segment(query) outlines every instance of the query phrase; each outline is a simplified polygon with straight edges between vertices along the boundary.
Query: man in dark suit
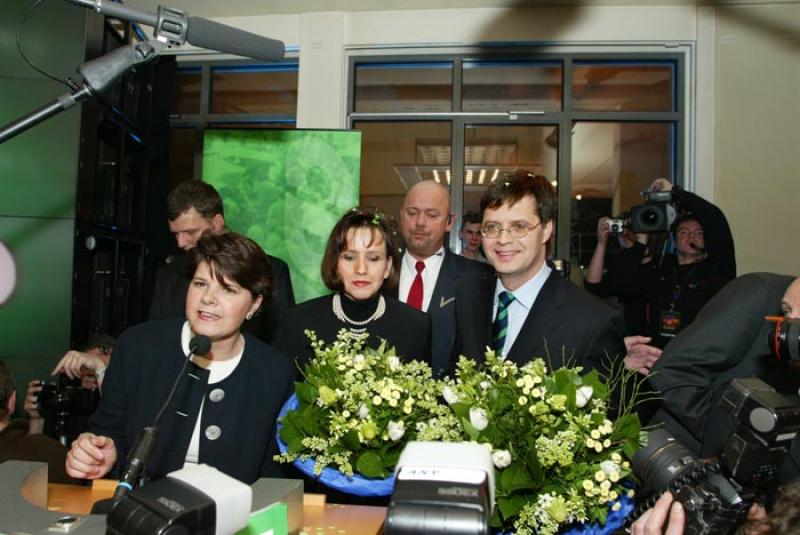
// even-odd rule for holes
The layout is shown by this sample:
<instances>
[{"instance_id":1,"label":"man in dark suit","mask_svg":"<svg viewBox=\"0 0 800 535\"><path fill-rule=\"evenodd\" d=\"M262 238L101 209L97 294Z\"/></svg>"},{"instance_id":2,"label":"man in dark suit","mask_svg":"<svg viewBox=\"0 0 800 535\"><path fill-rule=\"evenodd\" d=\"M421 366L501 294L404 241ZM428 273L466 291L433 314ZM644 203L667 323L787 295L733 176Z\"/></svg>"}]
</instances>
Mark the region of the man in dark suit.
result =
<instances>
[{"instance_id":1,"label":"man in dark suit","mask_svg":"<svg viewBox=\"0 0 800 535\"><path fill-rule=\"evenodd\" d=\"M797 401L800 384L800 370L787 369L771 353L767 337L774 326L765 316L782 316L788 319L800 319L800 278L770 273L751 273L738 278L726 285L700 312L695 321L668 344L650 376L651 383L663 396L663 406L650 423L660 423L686 447L703 457L717 456L735 427L730 415L718 407L720 397L730 381L736 378L758 377L791 400ZM795 438L789 466L784 465L784 482L800 472L800 446Z\"/></svg>"},{"instance_id":2,"label":"man in dark suit","mask_svg":"<svg viewBox=\"0 0 800 535\"><path fill-rule=\"evenodd\" d=\"M448 189L433 181L424 181L414 185L407 193L400 213L401 229L406 246L406 250L401 261L400 279L397 297L402 301L430 314L432 323L432 349L431 362L435 374L440 375L448 368L455 337L455 288L461 281L478 278L491 272L488 265L453 254L444 247L444 235L451 229L453 222Z\"/></svg>"},{"instance_id":3,"label":"man in dark suit","mask_svg":"<svg viewBox=\"0 0 800 535\"><path fill-rule=\"evenodd\" d=\"M178 247L187 252L193 248L204 232L222 233L225 228L223 202L218 192L210 184L194 180L181 183L167 197L167 215L170 231L175 237ZM191 275L187 273L189 266L189 255L184 254L175 257L157 271L154 291L148 316L148 320L184 317L185 301ZM267 342L272 341L279 321L295 303L288 266L284 261L268 254L274 285L270 301L263 306L261 312L243 324L244 329Z\"/></svg>"},{"instance_id":4,"label":"man in dark suit","mask_svg":"<svg viewBox=\"0 0 800 535\"><path fill-rule=\"evenodd\" d=\"M489 186L481 201L483 249L498 275L483 278L479 284L460 285L456 299L457 327L456 358L459 353L476 360L482 360L486 347L492 347L506 358L521 364L538 357L548 359L553 369L572 363L588 369L605 369L611 359L625 356L624 321L621 314L597 298L561 277L546 264L547 244L553 235L558 202L557 194L547 178L520 171Z\"/></svg>"}]
</instances>

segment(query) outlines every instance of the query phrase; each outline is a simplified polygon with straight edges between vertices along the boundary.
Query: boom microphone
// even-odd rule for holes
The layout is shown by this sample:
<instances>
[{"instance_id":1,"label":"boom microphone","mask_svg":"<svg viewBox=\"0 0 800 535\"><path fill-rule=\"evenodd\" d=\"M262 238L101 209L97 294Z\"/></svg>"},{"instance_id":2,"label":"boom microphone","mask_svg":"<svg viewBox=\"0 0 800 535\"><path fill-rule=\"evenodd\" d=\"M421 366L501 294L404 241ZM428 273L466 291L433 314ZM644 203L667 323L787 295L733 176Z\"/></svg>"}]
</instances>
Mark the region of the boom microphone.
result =
<instances>
[{"instance_id":1,"label":"boom microphone","mask_svg":"<svg viewBox=\"0 0 800 535\"><path fill-rule=\"evenodd\" d=\"M282 41L272 39L241 30L200 17L189 17L187 13L181 10L159 6L157 14L144 12L121 4L100 0L66 0L73 4L92 9L101 14L143 24L154 27L154 37L178 47L185 42L203 48L265 61L278 61L284 58L285 46Z\"/></svg>"},{"instance_id":2,"label":"boom microphone","mask_svg":"<svg viewBox=\"0 0 800 535\"><path fill-rule=\"evenodd\" d=\"M706 254L706 249L703 247L695 243L691 242L689 244L691 248L700 253Z\"/></svg>"}]
</instances>

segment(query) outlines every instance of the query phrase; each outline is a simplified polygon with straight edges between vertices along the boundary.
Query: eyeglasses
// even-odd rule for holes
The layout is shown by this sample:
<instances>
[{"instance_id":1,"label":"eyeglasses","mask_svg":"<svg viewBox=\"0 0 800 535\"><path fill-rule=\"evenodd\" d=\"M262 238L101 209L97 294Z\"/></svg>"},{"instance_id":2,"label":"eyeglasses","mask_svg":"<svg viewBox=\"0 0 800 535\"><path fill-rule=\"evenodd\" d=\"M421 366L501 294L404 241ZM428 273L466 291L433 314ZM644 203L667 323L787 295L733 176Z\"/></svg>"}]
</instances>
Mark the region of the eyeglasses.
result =
<instances>
[{"instance_id":1,"label":"eyeglasses","mask_svg":"<svg viewBox=\"0 0 800 535\"><path fill-rule=\"evenodd\" d=\"M682 229L677 232L678 237L686 237L690 236L697 237L703 237L704 235L704 231L702 230L696 230Z\"/></svg>"},{"instance_id":2,"label":"eyeglasses","mask_svg":"<svg viewBox=\"0 0 800 535\"><path fill-rule=\"evenodd\" d=\"M541 222L534 224L519 220L521 221L514 221L509 224L508 228L504 228L501 224L490 222L483 225L480 232L483 237L491 239L499 238L503 231L507 231L512 238L517 239L523 238L530 232L542 224Z\"/></svg>"}]
</instances>

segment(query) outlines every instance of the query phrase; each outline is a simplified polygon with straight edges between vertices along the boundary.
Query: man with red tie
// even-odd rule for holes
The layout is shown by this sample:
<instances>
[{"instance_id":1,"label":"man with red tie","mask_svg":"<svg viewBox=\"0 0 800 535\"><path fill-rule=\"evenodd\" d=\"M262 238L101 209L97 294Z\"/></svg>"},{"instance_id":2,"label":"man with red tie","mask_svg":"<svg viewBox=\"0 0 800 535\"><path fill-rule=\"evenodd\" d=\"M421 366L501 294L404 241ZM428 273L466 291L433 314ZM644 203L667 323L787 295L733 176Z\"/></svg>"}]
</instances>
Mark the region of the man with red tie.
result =
<instances>
[{"instance_id":1,"label":"man with red tie","mask_svg":"<svg viewBox=\"0 0 800 535\"><path fill-rule=\"evenodd\" d=\"M398 294L400 300L429 314L432 320L432 351L431 360L434 373L438 375L447 370L455 338L455 290L460 281L473 277L478 279L492 272L488 265L467 259L451 252L444 247L445 234L452 228L454 216L451 212L449 189L431 180L417 183L407 192L400 213L401 229L406 246L406 250L402 258Z\"/></svg>"}]
</instances>

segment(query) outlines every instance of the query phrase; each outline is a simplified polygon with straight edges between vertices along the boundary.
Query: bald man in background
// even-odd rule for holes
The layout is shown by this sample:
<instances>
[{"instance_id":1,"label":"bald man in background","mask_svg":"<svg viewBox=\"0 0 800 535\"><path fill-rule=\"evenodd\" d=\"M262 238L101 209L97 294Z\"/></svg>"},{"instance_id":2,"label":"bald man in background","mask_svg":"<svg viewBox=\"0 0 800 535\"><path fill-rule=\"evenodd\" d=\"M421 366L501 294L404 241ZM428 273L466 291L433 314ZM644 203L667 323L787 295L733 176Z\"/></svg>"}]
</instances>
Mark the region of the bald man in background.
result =
<instances>
[{"instance_id":1,"label":"bald man in background","mask_svg":"<svg viewBox=\"0 0 800 535\"><path fill-rule=\"evenodd\" d=\"M429 180L417 183L407 192L400 213L401 229L406 247L401 263L400 279L397 297L402 301L429 314L432 320L432 350L431 361L435 375L440 376L448 370L456 333L455 296L457 285L472 278L478 280L493 270L486 264L464 258L449 251L444 245L445 236L452 228L454 215L451 211L449 190L440 184Z\"/></svg>"}]
</instances>

